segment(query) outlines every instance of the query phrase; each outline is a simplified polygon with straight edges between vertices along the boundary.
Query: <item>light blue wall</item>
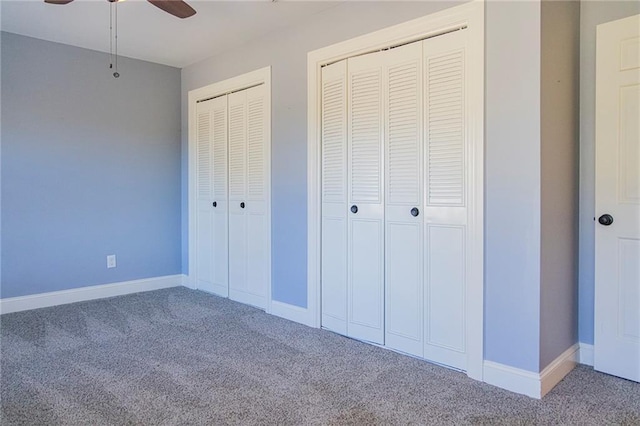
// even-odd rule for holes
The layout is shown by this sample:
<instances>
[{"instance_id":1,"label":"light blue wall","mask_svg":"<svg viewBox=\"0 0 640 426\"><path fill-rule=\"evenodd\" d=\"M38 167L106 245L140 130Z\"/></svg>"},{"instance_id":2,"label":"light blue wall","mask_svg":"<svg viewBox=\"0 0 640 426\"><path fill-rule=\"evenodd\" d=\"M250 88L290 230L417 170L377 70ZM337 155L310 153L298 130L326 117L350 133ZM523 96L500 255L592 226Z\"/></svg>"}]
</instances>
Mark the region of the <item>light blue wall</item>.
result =
<instances>
[{"instance_id":1,"label":"light blue wall","mask_svg":"<svg viewBox=\"0 0 640 426\"><path fill-rule=\"evenodd\" d=\"M119 65L121 77L115 80L108 69L109 57L105 54L2 32L1 37L2 130L1 186L2 196L2 256L1 297L11 297L135 279L180 273L180 69L121 58ZM107 254L117 254L117 269L106 269Z\"/></svg>"},{"instance_id":2,"label":"light blue wall","mask_svg":"<svg viewBox=\"0 0 640 426\"><path fill-rule=\"evenodd\" d=\"M578 194L579 98L579 41L580 3L576 1L542 1L541 6L541 158L541 226L540 341L540 371L575 343L578 338L578 290L577 269L578 261Z\"/></svg>"},{"instance_id":3,"label":"light blue wall","mask_svg":"<svg viewBox=\"0 0 640 426\"><path fill-rule=\"evenodd\" d=\"M453 6L455 2L347 2L317 14L289 28L254 41L240 48L184 68L182 72L182 111L183 123L187 123L187 91L267 66L272 66L272 282L273 299L305 308L307 301L306 281L307 277L307 208L307 169L306 164L307 124L307 83L306 64L307 52ZM187 127L185 124L182 138L183 162L183 271L188 272L188 240L186 206L187 182Z\"/></svg>"},{"instance_id":4,"label":"light blue wall","mask_svg":"<svg viewBox=\"0 0 640 426\"><path fill-rule=\"evenodd\" d=\"M536 1L521 2L486 2L486 23L485 152L485 359L534 372L539 371L540 279L540 24L540 3Z\"/></svg>"},{"instance_id":5,"label":"light blue wall","mask_svg":"<svg viewBox=\"0 0 640 426\"><path fill-rule=\"evenodd\" d=\"M593 345L594 339L594 264L595 260L594 247L595 241L594 237L595 195L595 93L596 25L634 15L640 14L640 2L634 1L582 1L581 6L580 91L580 177L579 224L580 228L579 253L579 341Z\"/></svg>"}]
</instances>

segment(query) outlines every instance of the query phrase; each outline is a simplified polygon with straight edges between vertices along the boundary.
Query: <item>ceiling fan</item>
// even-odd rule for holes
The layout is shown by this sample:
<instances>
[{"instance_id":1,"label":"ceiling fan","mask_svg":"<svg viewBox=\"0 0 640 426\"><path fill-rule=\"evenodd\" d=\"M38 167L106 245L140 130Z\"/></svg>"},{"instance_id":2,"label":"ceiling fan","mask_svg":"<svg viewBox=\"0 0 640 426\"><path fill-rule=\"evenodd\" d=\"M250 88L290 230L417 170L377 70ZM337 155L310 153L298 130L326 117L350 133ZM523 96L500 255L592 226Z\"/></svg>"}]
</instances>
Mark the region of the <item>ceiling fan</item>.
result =
<instances>
[{"instance_id":1,"label":"ceiling fan","mask_svg":"<svg viewBox=\"0 0 640 426\"><path fill-rule=\"evenodd\" d=\"M196 14L195 10L183 0L148 0L149 3L172 15L182 19L187 18ZM74 0L44 0L47 4L63 5L68 4ZM119 1L117 0L106 0L112 3Z\"/></svg>"}]
</instances>

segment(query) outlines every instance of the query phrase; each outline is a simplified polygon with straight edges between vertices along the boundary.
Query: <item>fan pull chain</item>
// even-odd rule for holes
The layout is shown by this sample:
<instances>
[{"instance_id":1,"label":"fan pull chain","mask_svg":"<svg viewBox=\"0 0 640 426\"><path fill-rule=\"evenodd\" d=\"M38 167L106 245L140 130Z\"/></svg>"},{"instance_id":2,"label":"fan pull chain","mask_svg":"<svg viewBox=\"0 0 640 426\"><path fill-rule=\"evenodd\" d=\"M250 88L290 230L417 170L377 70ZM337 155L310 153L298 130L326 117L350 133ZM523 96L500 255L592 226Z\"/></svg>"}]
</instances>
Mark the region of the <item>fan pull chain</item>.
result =
<instances>
[{"instance_id":1,"label":"fan pull chain","mask_svg":"<svg viewBox=\"0 0 640 426\"><path fill-rule=\"evenodd\" d=\"M112 75L117 79L120 75L118 71L118 1L116 0L115 3L115 36L114 40L115 44L115 71Z\"/></svg>"},{"instance_id":2,"label":"fan pull chain","mask_svg":"<svg viewBox=\"0 0 640 426\"><path fill-rule=\"evenodd\" d=\"M113 15L113 3L109 2L109 9L110 21L109 25L110 33L109 39L110 37L110 52L109 50L110 58L110 63L109 68L112 69L113 67Z\"/></svg>"},{"instance_id":3,"label":"fan pull chain","mask_svg":"<svg viewBox=\"0 0 640 426\"><path fill-rule=\"evenodd\" d=\"M112 69L114 68L114 55L115 57L115 70L112 75L117 79L120 75L118 69L118 25L117 6L118 0L109 0L110 6L110 63L109 68ZM115 14L115 37L114 34L113 27L114 19ZM114 43L115 45L115 56L114 53Z\"/></svg>"}]
</instances>

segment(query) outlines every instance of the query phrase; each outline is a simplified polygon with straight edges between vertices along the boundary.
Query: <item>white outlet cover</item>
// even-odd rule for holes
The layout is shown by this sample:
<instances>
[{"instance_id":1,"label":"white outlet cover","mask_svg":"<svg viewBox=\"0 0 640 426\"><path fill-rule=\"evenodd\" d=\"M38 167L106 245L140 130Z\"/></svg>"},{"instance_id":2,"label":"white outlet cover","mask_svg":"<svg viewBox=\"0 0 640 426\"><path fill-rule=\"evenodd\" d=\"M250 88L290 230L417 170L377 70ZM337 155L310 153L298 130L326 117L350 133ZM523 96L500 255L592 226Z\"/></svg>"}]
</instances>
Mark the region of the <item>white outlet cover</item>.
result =
<instances>
[{"instance_id":1,"label":"white outlet cover","mask_svg":"<svg viewBox=\"0 0 640 426\"><path fill-rule=\"evenodd\" d=\"M115 268L116 266L116 255L108 255L107 258L107 268Z\"/></svg>"}]
</instances>

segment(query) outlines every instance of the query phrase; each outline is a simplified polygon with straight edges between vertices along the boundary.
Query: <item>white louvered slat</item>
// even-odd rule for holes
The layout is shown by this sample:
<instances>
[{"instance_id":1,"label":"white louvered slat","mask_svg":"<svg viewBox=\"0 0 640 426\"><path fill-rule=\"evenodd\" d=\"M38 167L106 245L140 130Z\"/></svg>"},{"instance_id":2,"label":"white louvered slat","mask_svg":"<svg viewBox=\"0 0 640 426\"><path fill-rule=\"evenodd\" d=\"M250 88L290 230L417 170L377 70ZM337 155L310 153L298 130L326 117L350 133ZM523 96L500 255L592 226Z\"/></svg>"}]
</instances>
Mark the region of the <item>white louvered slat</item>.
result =
<instances>
[{"instance_id":1,"label":"white louvered slat","mask_svg":"<svg viewBox=\"0 0 640 426\"><path fill-rule=\"evenodd\" d=\"M381 107L381 95L382 85L380 68L355 73L351 75L351 137L350 143L351 193L351 201L355 202L364 201L372 202L381 201L380 177L382 172L380 155L381 143L381 124L382 120Z\"/></svg>"},{"instance_id":2,"label":"white louvered slat","mask_svg":"<svg viewBox=\"0 0 640 426\"><path fill-rule=\"evenodd\" d=\"M245 195L246 177L245 167L246 159L246 114L245 103L237 103L229 106L229 195L231 199L243 199Z\"/></svg>"},{"instance_id":3,"label":"white louvered slat","mask_svg":"<svg viewBox=\"0 0 640 426\"><path fill-rule=\"evenodd\" d=\"M265 186L264 171L265 167L264 160L264 147L265 143L264 120L264 97L259 97L248 101L247 108L247 188L248 198L254 200L262 200L265 196Z\"/></svg>"},{"instance_id":4,"label":"white louvered slat","mask_svg":"<svg viewBox=\"0 0 640 426\"><path fill-rule=\"evenodd\" d=\"M400 203L418 205L420 197L420 120L419 116L420 112L419 67L420 56L416 60L389 68L387 80L388 87L387 146L387 203L392 204Z\"/></svg>"},{"instance_id":5,"label":"white louvered slat","mask_svg":"<svg viewBox=\"0 0 640 426\"><path fill-rule=\"evenodd\" d=\"M221 107L213 110L213 125L214 129L213 136L214 177L214 198L222 200L226 199L227 193L227 109L225 104Z\"/></svg>"},{"instance_id":6,"label":"white louvered slat","mask_svg":"<svg viewBox=\"0 0 640 426\"><path fill-rule=\"evenodd\" d=\"M197 116L197 176L198 188L197 192L199 198L210 198L212 193L211 182L211 176L212 170L210 138L211 136L211 116L209 110L203 112L199 112Z\"/></svg>"},{"instance_id":7,"label":"white louvered slat","mask_svg":"<svg viewBox=\"0 0 640 426\"><path fill-rule=\"evenodd\" d=\"M426 62L426 136L427 158L427 205L434 206L459 206L464 205L464 173L465 167L464 144L465 137L464 120L464 50L458 50L428 58Z\"/></svg>"},{"instance_id":8,"label":"white louvered slat","mask_svg":"<svg viewBox=\"0 0 640 426\"><path fill-rule=\"evenodd\" d=\"M342 202L346 201L345 187L346 173L344 160L346 147L345 134L346 102L346 90L344 78L322 82L322 180L323 202Z\"/></svg>"}]
</instances>

